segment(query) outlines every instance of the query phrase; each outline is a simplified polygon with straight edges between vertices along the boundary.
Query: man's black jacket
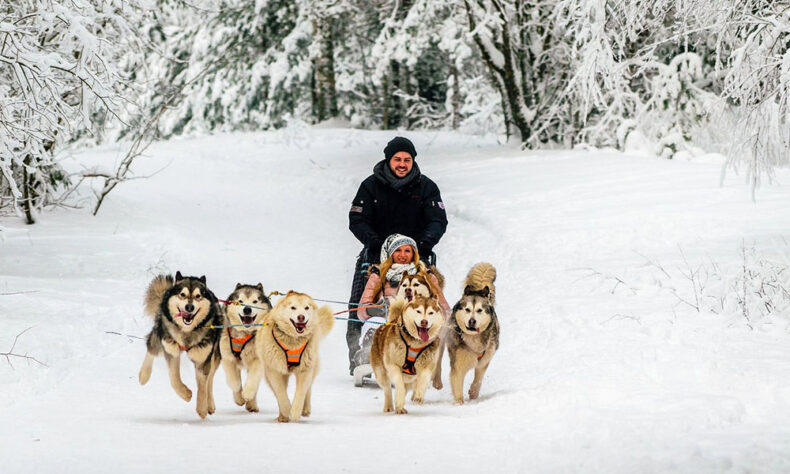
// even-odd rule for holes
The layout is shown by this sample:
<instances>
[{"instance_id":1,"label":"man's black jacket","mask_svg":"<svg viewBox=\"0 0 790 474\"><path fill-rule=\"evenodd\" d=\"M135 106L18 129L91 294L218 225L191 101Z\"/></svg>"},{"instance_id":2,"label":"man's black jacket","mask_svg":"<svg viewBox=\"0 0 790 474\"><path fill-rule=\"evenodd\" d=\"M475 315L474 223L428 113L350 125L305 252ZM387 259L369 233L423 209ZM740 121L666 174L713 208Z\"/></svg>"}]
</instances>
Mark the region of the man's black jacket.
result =
<instances>
[{"instance_id":1,"label":"man's black jacket","mask_svg":"<svg viewBox=\"0 0 790 474\"><path fill-rule=\"evenodd\" d=\"M418 242L418 250L422 257L427 258L446 230L447 222L446 214L439 189L433 181L421 174L418 165L414 163L411 172L403 178L397 178L387 164L385 159L374 166L374 173L362 182L352 204L349 214L349 228L357 238L368 248L370 256L377 261L383 240L392 233L399 233L411 237Z\"/></svg>"}]
</instances>

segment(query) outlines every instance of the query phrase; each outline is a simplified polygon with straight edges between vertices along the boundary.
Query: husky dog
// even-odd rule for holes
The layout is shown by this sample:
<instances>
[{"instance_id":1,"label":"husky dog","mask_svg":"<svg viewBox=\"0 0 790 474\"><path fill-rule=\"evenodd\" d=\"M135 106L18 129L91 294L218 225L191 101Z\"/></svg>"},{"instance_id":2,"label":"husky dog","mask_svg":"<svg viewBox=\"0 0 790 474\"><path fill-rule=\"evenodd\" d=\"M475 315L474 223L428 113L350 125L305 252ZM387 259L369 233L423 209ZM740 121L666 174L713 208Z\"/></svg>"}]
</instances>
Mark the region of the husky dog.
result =
<instances>
[{"instance_id":1,"label":"husky dog","mask_svg":"<svg viewBox=\"0 0 790 474\"><path fill-rule=\"evenodd\" d=\"M450 380L455 404L463 404L463 384L466 373L473 368L475 369L474 379L469 390L469 399L476 399L479 395L483 377L491 360L499 347L499 325L494 308L495 300L494 282L496 278L496 269L490 263L478 263L471 268L465 280L463 295L454 307L448 330L447 345L451 365Z\"/></svg>"},{"instance_id":2,"label":"husky dog","mask_svg":"<svg viewBox=\"0 0 790 474\"><path fill-rule=\"evenodd\" d=\"M311 411L311 387L319 368L319 342L333 327L334 319L331 309L327 306L318 307L311 297L302 293L290 291L264 317L265 327L261 329L255 339L255 347L258 358L262 361L264 377L277 399L279 410L278 422L298 421L301 416L309 416ZM291 375L295 376L296 384L293 402L289 401L287 391L288 382Z\"/></svg>"},{"instance_id":3,"label":"husky dog","mask_svg":"<svg viewBox=\"0 0 790 474\"><path fill-rule=\"evenodd\" d=\"M215 412L215 406L213 396L213 378L219 362L218 340L220 335L211 326L221 324L221 311L216 297L206 286L206 277L184 277L178 271L174 278L169 275L160 275L154 278L147 289L145 297L145 311L154 318L154 326L147 338L147 352L138 376L140 384L145 385L150 378L154 358L162 353L168 365L171 384L176 393L187 402L191 400L192 392L181 380L180 371L180 356L183 351L194 364L197 382L197 412L202 419Z\"/></svg>"},{"instance_id":4,"label":"husky dog","mask_svg":"<svg viewBox=\"0 0 790 474\"><path fill-rule=\"evenodd\" d=\"M429 297L436 293L432 288L428 275L422 271L415 274L411 275L404 271L394 299L409 302L413 300L416 296Z\"/></svg>"},{"instance_id":5,"label":"husky dog","mask_svg":"<svg viewBox=\"0 0 790 474\"><path fill-rule=\"evenodd\" d=\"M414 275L408 275L405 271L397 291L395 299L400 299L409 302L416 296L431 297L435 297L443 289L444 283L444 277L435 266L430 266L431 274L436 276L437 287L429 276L425 271L421 271ZM442 390L443 386L441 379L441 368L442 358L445 346L444 330L440 335L440 348L435 370L432 381L433 387L438 390Z\"/></svg>"},{"instance_id":6,"label":"husky dog","mask_svg":"<svg viewBox=\"0 0 790 474\"><path fill-rule=\"evenodd\" d=\"M224 323L226 327L220 333L220 350L223 368L226 375L227 382L233 392L235 403L240 406L244 405L249 412L259 412L256 398L262 372L260 361L255 350L254 339L260 328L265 314L272 308L270 301L265 295L262 284L252 285L243 285L239 282L227 299L230 303L224 307ZM241 370L247 368L247 379L242 392Z\"/></svg>"},{"instance_id":7,"label":"husky dog","mask_svg":"<svg viewBox=\"0 0 790 474\"><path fill-rule=\"evenodd\" d=\"M391 384L395 384L395 412L399 414L408 413L404 407L406 391L413 389L412 401L422 405L425 392L431 380L438 358L440 346L437 340L444 324L444 318L439 305L435 299L417 296L408 303L402 300L395 301L390 308L388 324L378 329L374 334L370 357L371 363L377 382L385 393L384 412L393 412L393 404Z\"/></svg>"}]
</instances>

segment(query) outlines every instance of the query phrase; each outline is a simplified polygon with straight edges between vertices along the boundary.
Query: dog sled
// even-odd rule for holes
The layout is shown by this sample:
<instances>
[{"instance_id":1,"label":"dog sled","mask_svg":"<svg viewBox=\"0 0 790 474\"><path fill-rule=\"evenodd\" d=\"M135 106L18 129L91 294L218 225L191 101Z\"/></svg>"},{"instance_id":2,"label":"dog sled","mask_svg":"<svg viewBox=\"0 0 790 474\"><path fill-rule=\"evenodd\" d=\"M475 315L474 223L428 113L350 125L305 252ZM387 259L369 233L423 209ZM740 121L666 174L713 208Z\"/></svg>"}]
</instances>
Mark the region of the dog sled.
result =
<instances>
[{"instance_id":1,"label":"dog sled","mask_svg":"<svg viewBox=\"0 0 790 474\"><path fill-rule=\"evenodd\" d=\"M357 311L363 291L370 277L372 266L378 264L379 254L374 255L365 247L357 257L354 270L348 306L349 314L346 336L349 361L349 372L354 378L354 384L358 387L363 387L366 381L371 382L372 369L369 363L361 364L358 358L360 347L361 330L364 323L357 315ZM435 267L437 260L436 252L432 252L425 258L421 257L428 267ZM386 320L386 311L383 311L384 316Z\"/></svg>"}]
</instances>

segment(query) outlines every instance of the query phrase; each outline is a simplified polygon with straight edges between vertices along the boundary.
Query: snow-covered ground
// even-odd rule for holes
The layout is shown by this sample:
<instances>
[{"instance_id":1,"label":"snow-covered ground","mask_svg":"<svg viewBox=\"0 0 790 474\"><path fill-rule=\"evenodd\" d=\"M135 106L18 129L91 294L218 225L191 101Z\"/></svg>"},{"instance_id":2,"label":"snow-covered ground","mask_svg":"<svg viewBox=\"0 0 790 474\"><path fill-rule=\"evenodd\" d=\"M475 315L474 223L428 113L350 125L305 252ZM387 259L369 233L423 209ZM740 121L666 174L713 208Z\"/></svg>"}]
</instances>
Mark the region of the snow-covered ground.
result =
<instances>
[{"instance_id":1,"label":"snow-covered ground","mask_svg":"<svg viewBox=\"0 0 790 474\"><path fill-rule=\"evenodd\" d=\"M525 152L497 145L495 141L446 133L407 133L416 143L420 168L440 185L448 210L449 230L436 249L450 302L457 300L466 271L476 261L491 261L499 271L497 293L503 340L476 402L454 407L448 384L442 391L429 390L425 406L411 406L408 416L384 414L378 388L354 388L348 375L343 321L322 345L323 367L313 391L313 415L300 423L276 424L276 402L267 387L260 390L260 414L250 414L234 404L221 370L216 379L217 413L204 421L171 390L162 358L156 361L151 382L142 388L136 380L151 319L142 314L142 295L151 276L164 271L204 274L219 297L225 297L237 282L262 282L267 290L301 290L318 298L342 300L348 295L354 258L360 247L347 229L347 211L358 184L370 172L392 132L287 129L282 132L220 135L158 143L134 167L139 175L161 171L150 178L124 183L111 194L96 218L86 209L48 211L34 227L6 218L0 236L0 293L35 292L0 296L0 352L8 352L16 335L29 327L13 349L48 364L0 358L0 472L225 472L253 467L257 472L492 472L786 472L790 471L790 336L787 314L749 320L731 307L717 314L693 309L695 286L680 274L690 268L738 268L742 244L767 254L789 254L790 172L779 172L778 183L762 187L754 204L742 177L731 175L719 186L720 165L708 161L668 161L601 151ZM80 159L106 163L119 157L116 147L84 151ZM184 381L194 388L193 372L184 360Z\"/></svg>"}]
</instances>

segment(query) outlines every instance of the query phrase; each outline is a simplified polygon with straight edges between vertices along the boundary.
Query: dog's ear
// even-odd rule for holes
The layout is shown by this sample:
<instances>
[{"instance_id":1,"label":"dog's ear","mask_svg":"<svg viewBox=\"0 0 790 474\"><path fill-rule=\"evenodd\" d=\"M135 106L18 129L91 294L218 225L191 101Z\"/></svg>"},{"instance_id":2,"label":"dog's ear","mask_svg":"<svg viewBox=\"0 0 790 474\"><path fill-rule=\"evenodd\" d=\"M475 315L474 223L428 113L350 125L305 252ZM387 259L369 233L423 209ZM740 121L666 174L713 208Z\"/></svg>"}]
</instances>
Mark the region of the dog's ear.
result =
<instances>
[{"instance_id":1,"label":"dog's ear","mask_svg":"<svg viewBox=\"0 0 790 474\"><path fill-rule=\"evenodd\" d=\"M207 276L203 275L199 277L199 280L204 284L206 284L206 277Z\"/></svg>"},{"instance_id":2,"label":"dog's ear","mask_svg":"<svg viewBox=\"0 0 790 474\"><path fill-rule=\"evenodd\" d=\"M401 281L402 281L409 275L408 271L404 270L401 276Z\"/></svg>"},{"instance_id":3,"label":"dog's ear","mask_svg":"<svg viewBox=\"0 0 790 474\"><path fill-rule=\"evenodd\" d=\"M243 285L241 283L237 283L235 287L235 291L236 290L240 289Z\"/></svg>"},{"instance_id":4,"label":"dog's ear","mask_svg":"<svg viewBox=\"0 0 790 474\"><path fill-rule=\"evenodd\" d=\"M260 283L257 283L256 287L262 292L264 291L262 283L258 282Z\"/></svg>"},{"instance_id":5,"label":"dog's ear","mask_svg":"<svg viewBox=\"0 0 790 474\"><path fill-rule=\"evenodd\" d=\"M489 288L490 287L486 286L480 291L481 296L486 297L488 297L490 292Z\"/></svg>"},{"instance_id":6,"label":"dog's ear","mask_svg":"<svg viewBox=\"0 0 790 474\"><path fill-rule=\"evenodd\" d=\"M176 274L175 279L176 281L183 280L183 277L180 271L177 271Z\"/></svg>"},{"instance_id":7,"label":"dog's ear","mask_svg":"<svg viewBox=\"0 0 790 474\"><path fill-rule=\"evenodd\" d=\"M464 289L463 293L464 295L468 295L472 293L474 290L472 286L471 285L467 285Z\"/></svg>"}]
</instances>

